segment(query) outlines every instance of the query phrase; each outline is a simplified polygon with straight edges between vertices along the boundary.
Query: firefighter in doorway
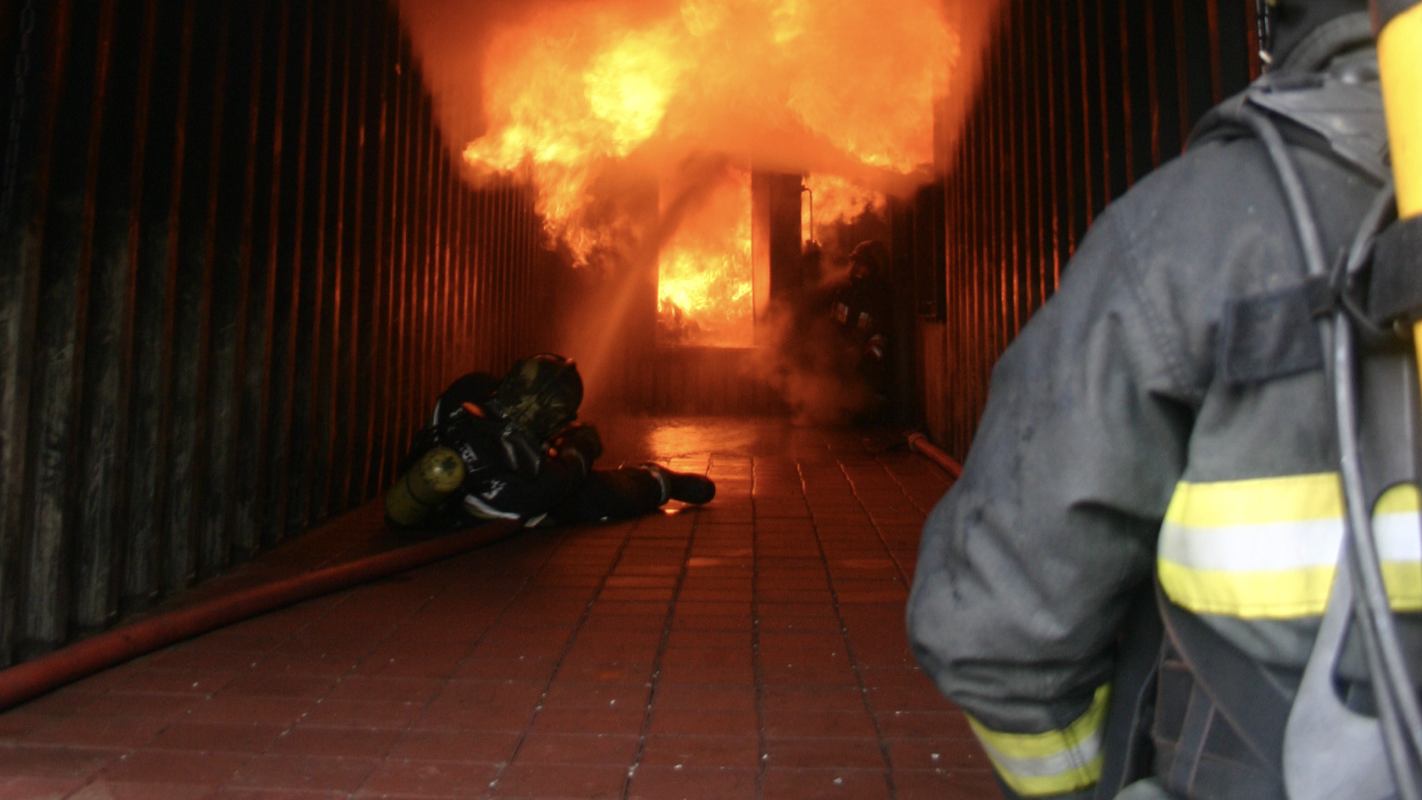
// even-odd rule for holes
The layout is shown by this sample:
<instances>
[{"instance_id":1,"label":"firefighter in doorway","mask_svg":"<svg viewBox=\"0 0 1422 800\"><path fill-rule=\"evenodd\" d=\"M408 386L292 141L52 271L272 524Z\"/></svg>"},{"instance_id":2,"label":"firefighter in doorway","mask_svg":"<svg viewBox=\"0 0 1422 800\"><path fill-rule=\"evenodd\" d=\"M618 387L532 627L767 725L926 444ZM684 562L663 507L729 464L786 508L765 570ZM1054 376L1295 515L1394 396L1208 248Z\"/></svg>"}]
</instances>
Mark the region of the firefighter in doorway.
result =
<instances>
[{"instance_id":1,"label":"firefighter in doorway","mask_svg":"<svg viewBox=\"0 0 1422 800\"><path fill-rule=\"evenodd\" d=\"M625 518L652 512L671 499L701 505L713 499L716 485L703 475L676 472L657 463L606 470L592 468L603 447L595 427L575 421L584 390L575 362L556 354L540 354L519 360L502 380L481 371L460 377L439 397L429 424L418 432L399 470L401 476L386 497L387 522L397 529L434 530L467 527L492 519L516 520L529 527L548 522L585 522Z\"/></svg>"},{"instance_id":2,"label":"firefighter in doorway","mask_svg":"<svg viewBox=\"0 0 1422 800\"><path fill-rule=\"evenodd\" d=\"M838 335L844 365L869 393L869 405L861 416L872 418L886 406L889 385L888 346L890 295L887 277L889 262L888 248L880 240L867 240L858 244L850 253L850 269L847 281L833 291L829 305L829 313Z\"/></svg>"},{"instance_id":3,"label":"firefighter in doorway","mask_svg":"<svg viewBox=\"0 0 1422 800\"><path fill-rule=\"evenodd\" d=\"M908 611L911 645L924 670L965 710L1009 797L1385 798L1417 796L1416 673L1422 658L1422 565L1419 561L1417 378L1400 318L1419 312L1419 273L1385 269L1384 245L1395 231L1376 48L1364 0L1260 0L1269 69L1249 90L1214 109L1198 128L1185 155L1148 176L1103 214L1075 255L1058 294L1038 312L994 368L988 405L960 478L927 519ZM1378 590L1375 614L1353 614L1369 574ZM1342 422L1345 396L1362 409L1355 426ZM1367 541L1383 566L1363 569Z\"/></svg>"}]
</instances>

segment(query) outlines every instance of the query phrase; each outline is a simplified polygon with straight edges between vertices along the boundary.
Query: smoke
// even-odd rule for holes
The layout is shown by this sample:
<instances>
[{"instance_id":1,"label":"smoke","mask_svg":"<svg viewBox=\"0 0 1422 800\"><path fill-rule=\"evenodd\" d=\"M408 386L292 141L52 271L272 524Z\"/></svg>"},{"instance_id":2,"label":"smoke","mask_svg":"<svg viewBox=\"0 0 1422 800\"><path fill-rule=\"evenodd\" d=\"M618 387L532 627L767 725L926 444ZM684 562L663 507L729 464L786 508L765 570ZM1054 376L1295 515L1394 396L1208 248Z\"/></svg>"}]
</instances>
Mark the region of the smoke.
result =
<instances>
[{"instance_id":1,"label":"smoke","mask_svg":"<svg viewBox=\"0 0 1422 800\"><path fill-rule=\"evenodd\" d=\"M874 411L881 398L857 368L859 354L851 349L829 315L829 302L834 289L847 281L847 268L832 271L818 284L775 302L760 325L763 346L753 352L749 366L754 375L778 392L791 412L792 422L797 425L839 425Z\"/></svg>"}]
</instances>

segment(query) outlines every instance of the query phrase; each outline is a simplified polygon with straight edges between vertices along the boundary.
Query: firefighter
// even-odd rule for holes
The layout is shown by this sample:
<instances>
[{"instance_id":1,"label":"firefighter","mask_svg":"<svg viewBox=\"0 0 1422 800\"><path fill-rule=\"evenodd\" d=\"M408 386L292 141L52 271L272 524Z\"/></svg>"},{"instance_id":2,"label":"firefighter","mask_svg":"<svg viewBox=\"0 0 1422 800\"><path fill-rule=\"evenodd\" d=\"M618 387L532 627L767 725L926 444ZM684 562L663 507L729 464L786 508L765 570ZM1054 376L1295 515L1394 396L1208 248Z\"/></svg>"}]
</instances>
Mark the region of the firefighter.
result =
<instances>
[{"instance_id":1,"label":"firefighter","mask_svg":"<svg viewBox=\"0 0 1422 800\"><path fill-rule=\"evenodd\" d=\"M603 448L595 427L575 421L584 390L575 362L557 354L539 354L518 361L502 380L478 371L457 379L437 400L430 423L416 434L395 486L387 494L387 521L397 529L435 530L465 527L496 519L516 520L529 527L546 522L585 522L632 517L654 511L671 499L699 505L713 500L716 485L703 475L677 472L655 463L609 470L592 469Z\"/></svg>"},{"instance_id":2,"label":"firefighter","mask_svg":"<svg viewBox=\"0 0 1422 800\"><path fill-rule=\"evenodd\" d=\"M845 367L861 381L872 397L869 417L884 406L888 385L888 332L890 297L887 279L889 253L883 242L876 240L865 240L854 247L849 256L850 268L847 282L833 292L829 306L830 316L840 339Z\"/></svg>"},{"instance_id":3,"label":"firefighter","mask_svg":"<svg viewBox=\"0 0 1422 800\"><path fill-rule=\"evenodd\" d=\"M1414 713L1385 699L1413 691L1382 682L1357 637L1323 635L1350 616L1331 605L1356 578L1342 565L1346 505L1334 381L1361 385L1361 461L1371 515L1405 664L1422 664L1422 589L1416 444L1403 433L1416 415L1417 380L1401 326L1359 317L1356 327L1371 331L1351 368L1324 344L1319 319L1362 315L1368 272L1353 269L1386 208L1389 174L1372 30L1365 0L1273 0L1260 10L1269 69L1248 91L1210 112L1185 154L1147 177L1101 216L1074 257L1058 294L1036 314L994 368L988 404L959 480L926 520L907 618L914 655L940 688L963 708L1008 797L1114 797L1155 798L1411 797L1417 730L1398 752L1377 735L1343 736L1343 728ZM1309 723L1316 705L1349 725Z\"/></svg>"}]
</instances>

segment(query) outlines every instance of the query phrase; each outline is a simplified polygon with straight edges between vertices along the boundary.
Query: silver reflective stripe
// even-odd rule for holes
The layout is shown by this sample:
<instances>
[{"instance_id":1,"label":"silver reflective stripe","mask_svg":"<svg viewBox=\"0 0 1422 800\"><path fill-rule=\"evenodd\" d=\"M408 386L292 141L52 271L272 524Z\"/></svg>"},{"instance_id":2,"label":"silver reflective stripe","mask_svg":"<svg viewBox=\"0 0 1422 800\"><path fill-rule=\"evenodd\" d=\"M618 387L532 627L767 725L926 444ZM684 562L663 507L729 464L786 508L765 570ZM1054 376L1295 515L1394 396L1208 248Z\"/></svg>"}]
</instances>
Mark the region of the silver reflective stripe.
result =
<instances>
[{"instance_id":1,"label":"silver reflective stripe","mask_svg":"<svg viewBox=\"0 0 1422 800\"><path fill-rule=\"evenodd\" d=\"M519 519L519 514L500 510L489 505L473 494L467 494L464 498L464 504L467 510L473 515L488 519Z\"/></svg>"},{"instance_id":2,"label":"silver reflective stripe","mask_svg":"<svg viewBox=\"0 0 1422 800\"><path fill-rule=\"evenodd\" d=\"M1160 558L1191 569L1234 571L1271 571L1330 566L1337 563L1343 538L1342 519L1326 519L1203 528L1168 522L1162 527L1159 554ZM1422 560L1422 526L1416 513L1388 513L1374 518L1374 529L1383 561L1401 562Z\"/></svg>"},{"instance_id":3,"label":"silver reflective stripe","mask_svg":"<svg viewBox=\"0 0 1422 800\"><path fill-rule=\"evenodd\" d=\"M1333 583L1344 537L1343 505L1338 476L1333 472L1209 483L1180 483L1168 509L1159 540L1157 568L1161 586L1171 601L1192 612L1248 619L1300 619L1323 614ZM1415 487L1402 483L1385 492L1374 507L1373 524L1384 579L1394 608L1400 611L1422 611L1422 519L1419 515L1419 494Z\"/></svg>"}]
</instances>

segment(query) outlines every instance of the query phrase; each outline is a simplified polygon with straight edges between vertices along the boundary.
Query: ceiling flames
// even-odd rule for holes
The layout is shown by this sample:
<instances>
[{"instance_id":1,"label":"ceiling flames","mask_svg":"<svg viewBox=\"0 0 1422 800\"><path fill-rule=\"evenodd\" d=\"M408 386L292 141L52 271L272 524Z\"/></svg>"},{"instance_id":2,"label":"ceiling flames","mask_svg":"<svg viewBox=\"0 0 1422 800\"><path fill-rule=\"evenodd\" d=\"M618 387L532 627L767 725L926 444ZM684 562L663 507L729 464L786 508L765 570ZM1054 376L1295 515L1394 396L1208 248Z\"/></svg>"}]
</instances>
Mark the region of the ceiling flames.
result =
<instances>
[{"instance_id":1,"label":"ceiling flames","mask_svg":"<svg viewBox=\"0 0 1422 800\"><path fill-rule=\"evenodd\" d=\"M803 187L801 226L807 237L821 243L825 242L832 227L841 222L851 222L866 213L882 215L886 209L887 200L883 192L867 189L843 178L831 175L810 175L804 180Z\"/></svg>"},{"instance_id":2,"label":"ceiling flames","mask_svg":"<svg viewBox=\"0 0 1422 800\"><path fill-rule=\"evenodd\" d=\"M838 177L844 186L899 192L920 183L932 158L934 101L948 89L947 72L957 59L959 41L944 21L939 0L901 0L888 7L866 0L549 0L522 9L489 36L483 59L484 134L466 146L462 154L472 174L515 174L535 185L546 228L583 265L632 249L627 242L648 226L625 200L640 187L665 185L687 162L707 154L773 171ZM743 171L682 217L661 248L660 303L684 330L698 329L718 343L750 343L751 296L749 171ZM829 196L816 197L816 225L832 220Z\"/></svg>"}]
</instances>

